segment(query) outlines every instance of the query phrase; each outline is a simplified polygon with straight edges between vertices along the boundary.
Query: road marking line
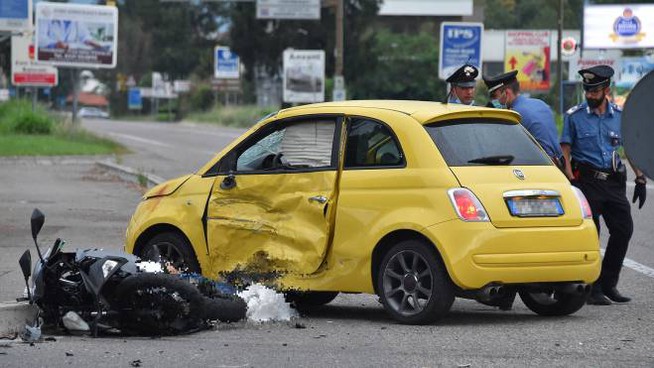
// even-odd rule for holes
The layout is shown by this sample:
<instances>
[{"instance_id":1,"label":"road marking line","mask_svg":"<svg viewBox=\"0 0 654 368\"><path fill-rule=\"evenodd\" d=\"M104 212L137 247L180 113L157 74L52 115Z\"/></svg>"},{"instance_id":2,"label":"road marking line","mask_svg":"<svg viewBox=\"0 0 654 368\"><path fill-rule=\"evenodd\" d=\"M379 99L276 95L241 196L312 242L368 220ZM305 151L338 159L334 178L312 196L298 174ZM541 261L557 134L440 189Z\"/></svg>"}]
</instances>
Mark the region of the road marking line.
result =
<instances>
[{"instance_id":1,"label":"road marking line","mask_svg":"<svg viewBox=\"0 0 654 368\"><path fill-rule=\"evenodd\" d=\"M125 134L110 132L108 134L112 136L125 138L126 139L130 139L138 142L165 147L172 147L171 145L167 144L157 141L143 138L135 136Z\"/></svg>"},{"instance_id":2,"label":"road marking line","mask_svg":"<svg viewBox=\"0 0 654 368\"><path fill-rule=\"evenodd\" d=\"M633 270L641 273L649 277L654 278L654 269L642 264L632 260L626 257L623 261L623 266L629 268ZM603 257L605 253L605 249L600 249L602 255Z\"/></svg>"}]
</instances>

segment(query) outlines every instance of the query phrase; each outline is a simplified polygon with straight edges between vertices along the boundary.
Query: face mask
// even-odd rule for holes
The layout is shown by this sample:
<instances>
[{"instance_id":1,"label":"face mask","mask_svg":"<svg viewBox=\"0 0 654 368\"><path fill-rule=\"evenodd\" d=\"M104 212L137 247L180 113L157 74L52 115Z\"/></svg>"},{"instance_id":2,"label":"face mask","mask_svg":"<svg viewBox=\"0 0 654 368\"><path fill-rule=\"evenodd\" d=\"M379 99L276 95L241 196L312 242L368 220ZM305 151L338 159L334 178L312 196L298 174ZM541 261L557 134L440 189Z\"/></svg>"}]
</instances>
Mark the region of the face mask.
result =
<instances>
[{"instance_id":1,"label":"face mask","mask_svg":"<svg viewBox=\"0 0 654 368\"><path fill-rule=\"evenodd\" d=\"M506 109L506 105L502 104L499 100L500 99L492 99L491 102L494 108L502 109Z\"/></svg>"},{"instance_id":2,"label":"face mask","mask_svg":"<svg viewBox=\"0 0 654 368\"><path fill-rule=\"evenodd\" d=\"M604 101L604 97L596 99L587 98L587 101L588 105L591 109L595 109L601 106L602 102Z\"/></svg>"}]
</instances>

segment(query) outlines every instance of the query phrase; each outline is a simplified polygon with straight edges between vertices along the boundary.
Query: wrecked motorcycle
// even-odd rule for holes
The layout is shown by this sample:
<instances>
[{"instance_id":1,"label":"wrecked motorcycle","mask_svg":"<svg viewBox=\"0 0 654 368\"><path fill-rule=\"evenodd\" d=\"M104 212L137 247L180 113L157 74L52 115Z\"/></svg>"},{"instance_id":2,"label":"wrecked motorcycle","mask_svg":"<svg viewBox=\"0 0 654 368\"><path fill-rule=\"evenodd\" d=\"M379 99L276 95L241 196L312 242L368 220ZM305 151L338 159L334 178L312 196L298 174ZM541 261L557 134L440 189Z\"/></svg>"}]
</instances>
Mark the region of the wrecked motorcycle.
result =
<instances>
[{"instance_id":1,"label":"wrecked motorcycle","mask_svg":"<svg viewBox=\"0 0 654 368\"><path fill-rule=\"evenodd\" d=\"M44 224L45 216L36 208L31 216L31 231L39 258L31 272L31 253L27 249L19 260L27 288L27 300L39 307L39 314L36 319L68 328L71 316L78 323L92 330L95 337L99 330L119 329L122 333L141 335L169 335L190 332L208 326L209 321L233 322L244 318L247 308L243 300L235 295L215 294L208 297L202 294L196 286L176 275L144 272L139 269L139 260L136 256L118 251L106 251L97 249L79 250L75 252L63 252L64 241L58 238L51 248L42 254L36 238Z\"/></svg>"}]
</instances>

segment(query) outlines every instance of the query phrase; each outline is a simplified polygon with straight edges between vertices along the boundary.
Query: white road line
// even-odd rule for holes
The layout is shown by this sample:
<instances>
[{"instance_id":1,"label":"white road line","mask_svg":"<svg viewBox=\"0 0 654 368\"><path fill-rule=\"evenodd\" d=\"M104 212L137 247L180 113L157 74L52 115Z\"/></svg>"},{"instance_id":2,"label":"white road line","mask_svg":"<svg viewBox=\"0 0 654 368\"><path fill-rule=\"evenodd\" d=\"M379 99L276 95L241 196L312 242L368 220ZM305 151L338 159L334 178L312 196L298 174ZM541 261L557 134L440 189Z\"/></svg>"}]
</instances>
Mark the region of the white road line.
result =
<instances>
[{"instance_id":1,"label":"white road line","mask_svg":"<svg viewBox=\"0 0 654 368\"><path fill-rule=\"evenodd\" d=\"M633 270L641 273L649 277L654 278L654 269L642 264L632 260L628 258L625 258L623 262L623 266L629 268ZM600 249L602 256L604 256L605 250L606 249Z\"/></svg>"},{"instance_id":2,"label":"white road line","mask_svg":"<svg viewBox=\"0 0 654 368\"><path fill-rule=\"evenodd\" d=\"M171 145L157 141L143 138L135 136L125 134L110 132L108 132L109 135L126 139L132 140L143 143L164 147L172 147Z\"/></svg>"}]
</instances>

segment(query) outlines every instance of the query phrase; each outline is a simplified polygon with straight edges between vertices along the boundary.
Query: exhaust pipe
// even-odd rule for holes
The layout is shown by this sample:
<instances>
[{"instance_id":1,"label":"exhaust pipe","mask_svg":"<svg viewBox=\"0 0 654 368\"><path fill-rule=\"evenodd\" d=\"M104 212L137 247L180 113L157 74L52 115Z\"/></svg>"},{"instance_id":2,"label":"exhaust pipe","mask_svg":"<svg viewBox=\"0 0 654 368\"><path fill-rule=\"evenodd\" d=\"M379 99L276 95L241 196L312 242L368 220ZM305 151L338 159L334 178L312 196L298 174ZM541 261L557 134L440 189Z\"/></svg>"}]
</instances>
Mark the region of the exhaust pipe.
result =
<instances>
[{"instance_id":1,"label":"exhaust pipe","mask_svg":"<svg viewBox=\"0 0 654 368\"><path fill-rule=\"evenodd\" d=\"M590 284L582 283L568 283L559 287L558 290L559 291L563 293L581 295L590 293L591 289L591 285Z\"/></svg>"}]
</instances>

